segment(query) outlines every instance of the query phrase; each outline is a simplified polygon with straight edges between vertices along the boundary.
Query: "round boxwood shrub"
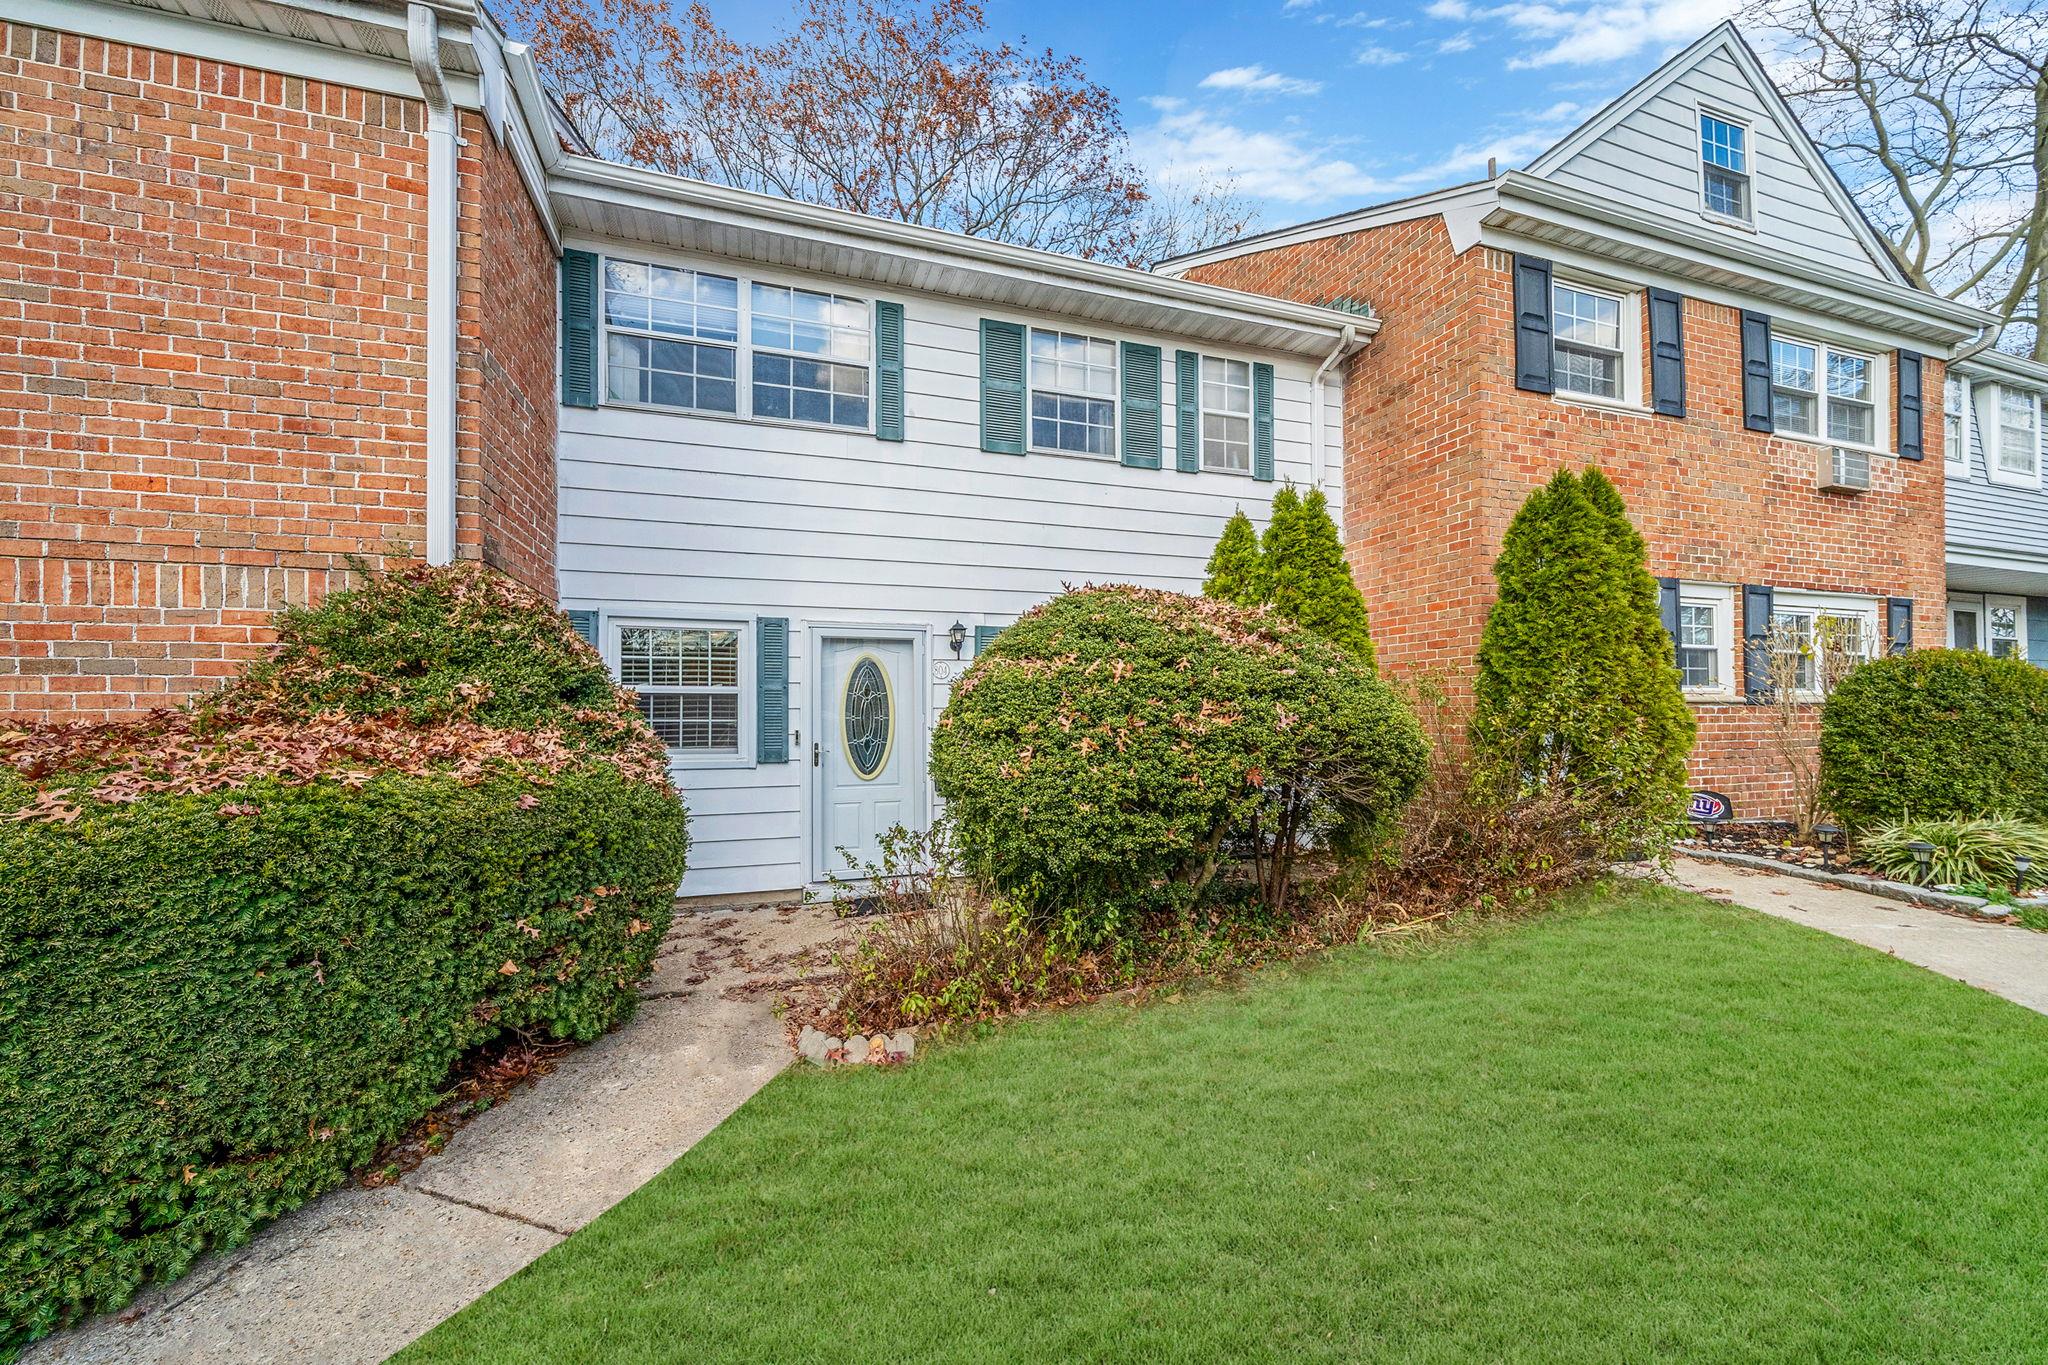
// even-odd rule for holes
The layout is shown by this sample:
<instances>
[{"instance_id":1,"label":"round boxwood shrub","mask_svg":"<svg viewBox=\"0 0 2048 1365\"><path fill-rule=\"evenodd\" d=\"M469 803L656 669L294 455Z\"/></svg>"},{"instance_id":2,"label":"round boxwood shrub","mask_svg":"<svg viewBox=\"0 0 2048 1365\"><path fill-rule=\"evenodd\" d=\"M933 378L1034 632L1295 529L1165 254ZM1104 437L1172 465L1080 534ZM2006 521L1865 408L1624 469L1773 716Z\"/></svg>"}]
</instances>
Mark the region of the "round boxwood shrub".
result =
<instances>
[{"instance_id":1,"label":"round boxwood shrub","mask_svg":"<svg viewBox=\"0 0 2048 1365\"><path fill-rule=\"evenodd\" d=\"M1271 612L1162 591L1110 585L1066 592L1008 627L958 683L934 733L931 768L965 862L1032 910L1100 915L1198 896L1214 876L1232 838L1274 812L1275 794L1287 789L1314 797L1302 837L1382 818L1398 810L1421 780L1428 752L1417 721L1393 691L1352 655Z\"/></svg>"},{"instance_id":2,"label":"round boxwood shrub","mask_svg":"<svg viewBox=\"0 0 2048 1365\"><path fill-rule=\"evenodd\" d=\"M264 1221L336 1185L436 1103L459 1057L511 1030L538 1039L591 1039L628 1016L668 923L687 854L686 813L666 777L664 751L588 649L546 602L476 566L378 578L316 610L291 614L277 657L196 706L109 725L0 728L0 1113L0 1354L85 1313L119 1307L144 1283L178 1276L202 1253L237 1245Z\"/></svg>"},{"instance_id":3,"label":"round boxwood shrub","mask_svg":"<svg viewBox=\"0 0 2048 1365\"><path fill-rule=\"evenodd\" d=\"M1871 661L1849 672L1822 708L1820 748L1823 799L1841 820L1858 829L1882 822L2002 814L2048 819L2048 672L2017 660L1997 659L1972 651L1925 649Z\"/></svg>"}]
</instances>

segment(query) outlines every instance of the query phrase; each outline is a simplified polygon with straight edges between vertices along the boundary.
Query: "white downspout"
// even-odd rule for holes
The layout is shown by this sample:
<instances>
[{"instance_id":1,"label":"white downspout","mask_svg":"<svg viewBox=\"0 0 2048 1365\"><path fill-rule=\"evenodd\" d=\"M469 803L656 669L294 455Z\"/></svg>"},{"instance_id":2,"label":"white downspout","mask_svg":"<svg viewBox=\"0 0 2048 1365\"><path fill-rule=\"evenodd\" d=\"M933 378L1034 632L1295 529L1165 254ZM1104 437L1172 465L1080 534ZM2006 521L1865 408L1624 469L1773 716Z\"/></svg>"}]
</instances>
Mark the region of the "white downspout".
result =
<instances>
[{"instance_id":1,"label":"white downspout","mask_svg":"<svg viewBox=\"0 0 2048 1365\"><path fill-rule=\"evenodd\" d=\"M1326 458L1325 435L1326 420L1323 387L1325 375L1357 346L1356 328L1347 324L1344 328L1338 345L1323 361L1314 373L1311 383L1311 423L1310 486L1314 488L1322 485Z\"/></svg>"},{"instance_id":2,"label":"white downspout","mask_svg":"<svg viewBox=\"0 0 2048 1365\"><path fill-rule=\"evenodd\" d=\"M427 246L426 555L430 565L452 564L456 553L456 391L458 258L457 129L455 112L440 63L438 17L426 4L414 2L408 6L408 49L427 112Z\"/></svg>"}]
</instances>

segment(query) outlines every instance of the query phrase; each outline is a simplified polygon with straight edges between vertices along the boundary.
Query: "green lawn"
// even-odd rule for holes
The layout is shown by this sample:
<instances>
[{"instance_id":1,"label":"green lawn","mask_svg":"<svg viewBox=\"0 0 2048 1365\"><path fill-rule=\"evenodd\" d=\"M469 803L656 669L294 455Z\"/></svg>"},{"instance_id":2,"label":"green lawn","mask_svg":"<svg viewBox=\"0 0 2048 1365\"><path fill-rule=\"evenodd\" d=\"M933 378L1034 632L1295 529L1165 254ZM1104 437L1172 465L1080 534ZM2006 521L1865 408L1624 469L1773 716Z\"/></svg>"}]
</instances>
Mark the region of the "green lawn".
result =
<instances>
[{"instance_id":1,"label":"green lawn","mask_svg":"<svg viewBox=\"0 0 2048 1365\"><path fill-rule=\"evenodd\" d=\"M402 1361L1511 1360L2040 1360L2048 1357L2048 1019L1864 948L1677 892L1631 886L1593 890L1553 914L1390 954L1364 948L1173 1003L1104 1006L1033 1018L894 1071L791 1071L638 1194L413 1347Z\"/></svg>"}]
</instances>

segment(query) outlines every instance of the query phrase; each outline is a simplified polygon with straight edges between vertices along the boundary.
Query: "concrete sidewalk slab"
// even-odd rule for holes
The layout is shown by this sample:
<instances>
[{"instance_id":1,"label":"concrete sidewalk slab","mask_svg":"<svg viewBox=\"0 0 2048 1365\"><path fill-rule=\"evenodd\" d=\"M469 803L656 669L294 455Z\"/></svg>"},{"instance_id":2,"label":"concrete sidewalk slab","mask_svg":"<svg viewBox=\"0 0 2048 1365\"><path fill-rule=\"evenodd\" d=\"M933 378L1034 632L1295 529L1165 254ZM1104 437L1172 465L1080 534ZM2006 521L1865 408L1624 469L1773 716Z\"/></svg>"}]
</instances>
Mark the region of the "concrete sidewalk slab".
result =
<instances>
[{"instance_id":1,"label":"concrete sidewalk slab","mask_svg":"<svg viewBox=\"0 0 2048 1365\"><path fill-rule=\"evenodd\" d=\"M369 1365L383 1360L511 1275L624 1197L684 1153L792 1060L783 1027L773 1012L774 982L792 976L848 930L826 907L781 907L679 915L629 1025L562 1060L552 1072L462 1129L443 1151L390 1188L341 1188L275 1222L236 1252L208 1259L174 1284L147 1289L128 1309L38 1342L23 1356L24 1365L203 1364L317 1361L325 1365Z\"/></svg>"},{"instance_id":2,"label":"concrete sidewalk slab","mask_svg":"<svg viewBox=\"0 0 2048 1365\"><path fill-rule=\"evenodd\" d=\"M2048 935L2020 927L1973 920L1859 892L1779 874L1679 857L1669 879L1676 885L1846 938L1998 995L2048 1015Z\"/></svg>"}]
</instances>

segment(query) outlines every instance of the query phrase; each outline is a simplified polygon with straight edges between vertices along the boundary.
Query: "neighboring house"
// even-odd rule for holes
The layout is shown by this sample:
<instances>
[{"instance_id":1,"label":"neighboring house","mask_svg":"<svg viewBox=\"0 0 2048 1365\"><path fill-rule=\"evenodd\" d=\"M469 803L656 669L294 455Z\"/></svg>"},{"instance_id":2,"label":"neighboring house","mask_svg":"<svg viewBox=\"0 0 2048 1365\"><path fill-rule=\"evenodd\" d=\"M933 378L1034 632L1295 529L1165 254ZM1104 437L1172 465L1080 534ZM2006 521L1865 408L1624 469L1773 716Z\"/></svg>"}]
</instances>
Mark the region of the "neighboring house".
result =
<instances>
[{"instance_id":1,"label":"neighboring house","mask_svg":"<svg viewBox=\"0 0 2048 1365\"><path fill-rule=\"evenodd\" d=\"M1950 369L1944 393L1947 571L1947 644L2022 659L2048 670L2048 477L2044 477L2048 440L2044 432L2044 407L2048 407L2048 366L1992 352L1981 352Z\"/></svg>"},{"instance_id":2,"label":"neighboring house","mask_svg":"<svg viewBox=\"0 0 2048 1365\"><path fill-rule=\"evenodd\" d=\"M1686 691L1701 725L1692 767L1696 783L1733 796L1740 814L1784 813L1791 786L1770 741L1760 644L1772 626L1868 652L1942 640L1952 578L1943 548L1944 504L1959 488L1943 478L1943 358L1983 336L1988 315L1908 286L1732 25L1697 41L1520 172L1249 238L1169 263L1170 274L1305 299L1368 298L1384 329L1346 368L1347 543L1387 668L1466 681L1493 589L1486 571L1520 502L1556 469L1596 463L1617 481L1647 542Z\"/></svg>"}]
</instances>

